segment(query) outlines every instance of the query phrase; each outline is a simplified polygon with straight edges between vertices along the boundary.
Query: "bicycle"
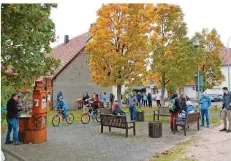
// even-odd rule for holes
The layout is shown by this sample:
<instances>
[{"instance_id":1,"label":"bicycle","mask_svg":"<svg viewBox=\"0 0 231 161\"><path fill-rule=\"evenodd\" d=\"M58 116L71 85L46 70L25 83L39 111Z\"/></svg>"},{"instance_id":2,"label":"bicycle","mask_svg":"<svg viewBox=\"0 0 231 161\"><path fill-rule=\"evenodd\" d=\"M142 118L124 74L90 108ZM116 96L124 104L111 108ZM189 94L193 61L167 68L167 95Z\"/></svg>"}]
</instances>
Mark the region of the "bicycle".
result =
<instances>
[{"instance_id":1,"label":"bicycle","mask_svg":"<svg viewBox=\"0 0 231 161\"><path fill-rule=\"evenodd\" d=\"M52 119L52 124L55 128L56 127L60 124L60 121L61 117L64 121L64 118L63 109L55 109L59 112L57 113L56 113L54 117ZM68 124L72 124L74 121L74 115L72 113L68 113L67 116L66 121Z\"/></svg>"},{"instance_id":2,"label":"bicycle","mask_svg":"<svg viewBox=\"0 0 231 161\"><path fill-rule=\"evenodd\" d=\"M81 117L81 122L84 124L88 124L90 121L92 117L94 123L94 119L98 122L100 122L100 111L99 113L98 109L94 110L93 116L91 115L92 109L93 111L92 107L88 107L88 112L84 113Z\"/></svg>"}]
</instances>

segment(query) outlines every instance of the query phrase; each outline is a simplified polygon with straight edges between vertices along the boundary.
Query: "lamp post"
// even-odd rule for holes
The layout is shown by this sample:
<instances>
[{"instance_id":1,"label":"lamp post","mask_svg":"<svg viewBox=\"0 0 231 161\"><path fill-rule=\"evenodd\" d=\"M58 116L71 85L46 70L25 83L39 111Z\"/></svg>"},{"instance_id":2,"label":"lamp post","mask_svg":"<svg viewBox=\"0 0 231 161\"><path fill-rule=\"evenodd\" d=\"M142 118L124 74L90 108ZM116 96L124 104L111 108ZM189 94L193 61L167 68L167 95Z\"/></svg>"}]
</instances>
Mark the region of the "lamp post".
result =
<instances>
[{"instance_id":1,"label":"lamp post","mask_svg":"<svg viewBox=\"0 0 231 161\"><path fill-rule=\"evenodd\" d=\"M228 57L227 55L228 59L228 87L231 92L230 85L230 69L229 71L230 63L231 63L230 60L229 45L229 42L231 38L230 36L227 43L227 51Z\"/></svg>"},{"instance_id":2,"label":"lamp post","mask_svg":"<svg viewBox=\"0 0 231 161\"><path fill-rule=\"evenodd\" d=\"M197 83L198 97L198 103L200 99L200 90L199 77L199 65L197 68ZM195 37L193 41L193 44L196 49L196 55L198 51L197 49L199 46L199 39Z\"/></svg>"}]
</instances>

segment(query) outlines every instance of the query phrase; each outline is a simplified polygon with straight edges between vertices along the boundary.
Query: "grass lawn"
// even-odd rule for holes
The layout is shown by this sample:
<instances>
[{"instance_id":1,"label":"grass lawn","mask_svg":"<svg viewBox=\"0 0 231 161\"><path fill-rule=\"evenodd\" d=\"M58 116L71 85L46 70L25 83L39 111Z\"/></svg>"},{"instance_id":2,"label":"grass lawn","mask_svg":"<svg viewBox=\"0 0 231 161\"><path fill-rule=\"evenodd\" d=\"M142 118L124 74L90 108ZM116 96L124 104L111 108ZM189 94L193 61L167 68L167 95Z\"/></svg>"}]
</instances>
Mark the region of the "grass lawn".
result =
<instances>
[{"instance_id":1,"label":"grass lawn","mask_svg":"<svg viewBox=\"0 0 231 161\"><path fill-rule=\"evenodd\" d=\"M195 137L193 137L189 140L184 142L177 145L177 146L170 150L166 152L160 154L153 158L152 161L198 161L198 159L188 158L182 157L183 153L184 154L188 152L185 150L187 146L191 144L193 142L195 142L199 140L199 138Z\"/></svg>"}]
</instances>

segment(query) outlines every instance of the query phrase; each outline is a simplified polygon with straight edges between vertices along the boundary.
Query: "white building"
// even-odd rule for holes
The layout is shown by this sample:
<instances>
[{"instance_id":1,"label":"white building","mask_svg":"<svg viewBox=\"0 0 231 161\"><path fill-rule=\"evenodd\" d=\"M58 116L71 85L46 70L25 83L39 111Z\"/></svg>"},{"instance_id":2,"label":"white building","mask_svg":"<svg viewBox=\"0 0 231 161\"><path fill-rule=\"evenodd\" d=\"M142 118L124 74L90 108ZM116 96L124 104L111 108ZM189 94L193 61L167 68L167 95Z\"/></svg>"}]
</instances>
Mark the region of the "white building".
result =
<instances>
[{"instance_id":1,"label":"white building","mask_svg":"<svg viewBox=\"0 0 231 161\"><path fill-rule=\"evenodd\" d=\"M221 70L225 78L225 79L220 86L214 86L213 89L208 89L205 91L209 94L222 94L222 88L224 87L228 87L228 63L230 67L229 75L230 75L230 78L231 77L231 48L229 50L225 49L222 50L220 55L222 60ZM184 88L184 92L188 97L192 98L196 98L196 87L195 85L191 85L189 86L185 86ZM228 59L228 54L230 54L230 58L228 62ZM231 78L229 79L230 86L231 84Z\"/></svg>"},{"instance_id":2,"label":"white building","mask_svg":"<svg viewBox=\"0 0 231 161\"><path fill-rule=\"evenodd\" d=\"M205 91L209 94L222 94L222 88L224 87L228 87L228 63L230 66L230 78L231 76L231 49L230 47L229 52L227 52L227 49L222 50L220 55L222 60L221 70L225 78L225 79L220 86L216 86L212 89L208 89ZM197 93L196 89L196 85L186 85L183 90L186 95L193 100L194 99L196 99ZM162 90L160 89L155 88L157 87L151 88L149 86L147 87L146 88L146 93L156 93L157 90L160 91ZM115 87L113 87L112 91L116 98L117 100L117 88ZM123 94L126 89L126 87L123 86L122 88L122 92ZM228 62L228 53L230 54L230 58ZM166 92L165 97L167 97L167 92L166 90L165 94ZM231 84L231 77L230 79L230 86Z\"/></svg>"}]
</instances>

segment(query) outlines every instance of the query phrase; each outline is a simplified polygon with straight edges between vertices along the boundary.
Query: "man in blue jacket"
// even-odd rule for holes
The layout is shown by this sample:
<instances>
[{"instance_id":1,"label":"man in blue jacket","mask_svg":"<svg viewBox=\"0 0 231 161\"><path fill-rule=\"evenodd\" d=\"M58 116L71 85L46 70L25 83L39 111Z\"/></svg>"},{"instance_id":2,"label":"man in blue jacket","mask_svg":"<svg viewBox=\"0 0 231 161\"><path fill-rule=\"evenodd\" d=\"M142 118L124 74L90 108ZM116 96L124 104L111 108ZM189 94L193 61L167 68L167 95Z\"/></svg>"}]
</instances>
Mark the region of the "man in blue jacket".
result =
<instances>
[{"instance_id":1,"label":"man in blue jacket","mask_svg":"<svg viewBox=\"0 0 231 161\"><path fill-rule=\"evenodd\" d=\"M135 96L133 93L134 92L130 92L130 97L128 99L128 104L131 120L132 122L134 120L135 122L136 118L136 105L138 101L137 100L136 94Z\"/></svg>"},{"instance_id":2,"label":"man in blue jacket","mask_svg":"<svg viewBox=\"0 0 231 161\"><path fill-rule=\"evenodd\" d=\"M223 114L222 116L224 117L222 117L224 122L224 128L219 131L226 131L227 133L231 132L231 92L229 92L227 87L223 87L223 94L224 92L223 99L222 115ZM229 128L227 128L227 117L229 121Z\"/></svg>"},{"instance_id":3,"label":"man in blue jacket","mask_svg":"<svg viewBox=\"0 0 231 161\"><path fill-rule=\"evenodd\" d=\"M201 125L203 128L204 124L204 117L205 115L207 126L208 128L210 124L209 117L209 108L211 105L211 98L210 100L209 96L207 96L206 92L203 92L202 94L202 98L200 100L201 113L202 123Z\"/></svg>"}]
</instances>

